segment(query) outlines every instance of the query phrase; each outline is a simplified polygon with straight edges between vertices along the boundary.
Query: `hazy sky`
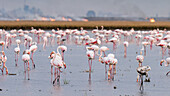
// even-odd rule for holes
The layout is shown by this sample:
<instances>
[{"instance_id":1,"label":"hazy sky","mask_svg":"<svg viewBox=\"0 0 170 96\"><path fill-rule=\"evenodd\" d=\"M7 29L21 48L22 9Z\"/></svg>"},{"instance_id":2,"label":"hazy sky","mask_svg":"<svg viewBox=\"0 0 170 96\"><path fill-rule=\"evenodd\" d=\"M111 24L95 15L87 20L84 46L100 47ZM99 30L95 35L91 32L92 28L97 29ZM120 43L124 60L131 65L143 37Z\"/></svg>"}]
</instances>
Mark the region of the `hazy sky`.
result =
<instances>
[{"instance_id":1,"label":"hazy sky","mask_svg":"<svg viewBox=\"0 0 170 96\"><path fill-rule=\"evenodd\" d=\"M46 15L50 14L53 15L58 15L56 14L71 16L86 16L87 11L89 10L93 10L97 13L95 14L98 15L101 13L111 13L117 15L117 14L126 16L130 16L147 17L156 16L157 13L159 17L166 17L170 16L170 0L26 0L26 4L32 7L40 8L42 12ZM24 2L24 0L0 0L0 9L3 7L8 11L19 8L23 8Z\"/></svg>"}]
</instances>

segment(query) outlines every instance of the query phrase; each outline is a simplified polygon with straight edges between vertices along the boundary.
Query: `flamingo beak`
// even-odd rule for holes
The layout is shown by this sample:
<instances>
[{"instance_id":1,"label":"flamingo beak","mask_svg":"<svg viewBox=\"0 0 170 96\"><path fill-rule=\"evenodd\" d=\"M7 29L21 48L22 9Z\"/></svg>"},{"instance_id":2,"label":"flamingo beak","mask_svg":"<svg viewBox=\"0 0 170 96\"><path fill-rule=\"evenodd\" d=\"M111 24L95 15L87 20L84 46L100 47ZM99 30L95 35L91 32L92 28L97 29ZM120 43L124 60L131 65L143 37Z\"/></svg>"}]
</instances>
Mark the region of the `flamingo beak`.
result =
<instances>
[{"instance_id":1,"label":"flamingo beak","mask_svg":"<svg viewBox=\"0 0 170 96\"><path fill-rule=\"evenodd\" d=\"M89 45L89 43L85 43L85 45Z\"/></svg>"},{"instance_id":2,"label":"flamingo beak","mask_svg":"<svg viewBox=\"0 0 170 96\"><path fill-rule=\"evenodd\" d=\"M164 61L165 60L161 60L160 65L161 67L162 65L162 64Z\"/></svg>"},{"instance_id":3,"label":"flamingo beak","mask_svg":"<svg viewBox=\"0 0 170 96\"><path fill-rule=\"evenodd\" d=\"M27 53L30 54L30 52Z\"/></svg>"},{"instance_id":4,"label":"flamingo beak","mask_svg":"<svg viewBox=\"0 0 170 96\"><path fill-rule=\"evenodd\" d=\"M89 57L90 57L90 54L86 55Z\"/></svg>"},{"instance_id":5,"label":"flamingo beak","mask_svg":"<svg viewBox=\"0 0 170 96\"><path fill-rule=\"evenodd\" d=\"M64 69L66 69L66 64L64 62Z\"/></svg>"}]
</instances>

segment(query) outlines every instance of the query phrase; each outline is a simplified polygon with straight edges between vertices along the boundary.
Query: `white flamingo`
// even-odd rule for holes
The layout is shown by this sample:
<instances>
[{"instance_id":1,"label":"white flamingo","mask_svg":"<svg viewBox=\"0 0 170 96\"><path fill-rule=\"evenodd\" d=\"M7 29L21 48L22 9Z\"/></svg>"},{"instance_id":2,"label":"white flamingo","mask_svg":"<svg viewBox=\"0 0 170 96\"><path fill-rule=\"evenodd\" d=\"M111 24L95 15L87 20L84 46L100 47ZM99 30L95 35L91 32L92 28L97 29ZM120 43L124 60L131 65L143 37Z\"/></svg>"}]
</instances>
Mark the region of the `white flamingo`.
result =
<instances>
[{"instance_id":1,"label":"white flamingo","mask_svg":"<svg viewBox=\"0 0 170 96\"><path fill-rule=\"evenodd\" d=\"M33 60L33 55L35 51L36 51L38 47L37 48L37 43L35 42L34 41L31 45L30 49L29 50L31 53L32 54L31 57L33 68L35 68L35 64Z\"/></svg>"},{"instance_id":2,"label":"white flamingo","mask_svg":"<svg viewBox=\"0 0 170 96\"><path fill-rule=\"evenodd\" d=\"M20 51L20 46L19 48L20 40L18 39L16 40L17 46L14 50L15 54L15 60L16 64L15 64L17 67L18 63L18 59Z\"/></svg>"},{"instance_id":3,"label":"white flamingo","mask_svg":"<svg viewBox=\"0 0 170 96\"><path fill-rule=\"evenodd\" d=\"M28 80L30 80L29 75L30 66L29 68L30 55L29 57L30 51L28 49L24 51L22 57L23 62L24 60L24 68L25 76L26 78L26 67L25 66L27 66L28 74Z\"/></svg>"}]
</instances>

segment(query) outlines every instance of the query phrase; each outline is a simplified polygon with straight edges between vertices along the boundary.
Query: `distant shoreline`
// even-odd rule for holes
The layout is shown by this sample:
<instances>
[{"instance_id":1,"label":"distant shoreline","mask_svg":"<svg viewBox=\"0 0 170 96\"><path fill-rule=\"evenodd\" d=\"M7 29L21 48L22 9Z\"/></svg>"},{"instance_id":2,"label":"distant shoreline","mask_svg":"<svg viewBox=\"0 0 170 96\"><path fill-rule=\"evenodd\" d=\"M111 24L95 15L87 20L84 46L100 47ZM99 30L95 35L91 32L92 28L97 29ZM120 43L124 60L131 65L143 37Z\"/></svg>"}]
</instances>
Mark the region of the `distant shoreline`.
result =
<instances>
[{"instance_id":1,"label":"distant shoreline","mask_svg":"<svg viewBox=\"0 0 170 96\"><path fill-rule=\"evenodd\" d=\"M121 29L128 30L132 28L134 28L136 30L145 30L158 29L156 28L163 29L170 29L170 22L160 21L155 22L153 23L145 21L87 21L89 22L81 21L49 21L0 21L0 29L10 30L13 29L26 29L28 30L32 28L30 27L35 27L33 28L38 29L40 28L45 30L52 29L58 29L56 28L65 29L80 29L80 27L83 27L85 29L95 29L96 26L104 26L105 29Z\"/></svg>"}]
</instances>

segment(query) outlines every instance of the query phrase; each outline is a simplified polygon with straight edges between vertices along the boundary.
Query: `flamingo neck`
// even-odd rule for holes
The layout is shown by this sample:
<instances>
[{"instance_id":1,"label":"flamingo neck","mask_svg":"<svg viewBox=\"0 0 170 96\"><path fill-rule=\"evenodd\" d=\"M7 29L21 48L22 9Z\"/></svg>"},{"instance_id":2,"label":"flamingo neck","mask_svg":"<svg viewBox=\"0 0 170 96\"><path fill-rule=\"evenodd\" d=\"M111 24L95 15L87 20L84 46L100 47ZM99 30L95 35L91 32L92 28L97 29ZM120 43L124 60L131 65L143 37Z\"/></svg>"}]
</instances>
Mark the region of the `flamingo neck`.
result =
<instances>
[{"instance_id":1,"label":"flamingo neck","mask_svg":"<svg viewBox=\"0 0 170 96\"><path fill-rule=\"evenodd\" d=\"M60 52L59 51L60 46L59 48L58 46L57 50L57 54L61 56Z\"/></svg>"},{"instance_id":2,"label":"flamingo neck","mask_svg":"<svg viewBox=\"0 0 170 96\"><path fill-rule=\"evenodd\" d=\"M99 58L100 60L102 56L102 52L104 51L100 51L100 55Z\"/></svg>"},{"instance_id":3,"label":"flamingo neck","mask_svg":"<svg viewBox=\"0 0 170 96\"><path fill-rule=\"evenodd\" d=\"M17 46L19 49L19 44L17 42Z\"/></svg>"},{"instance_id":4,"label":"flamingo neck","mask_svg":"<svg viewBox=\"0 0 170 96\"><path fill-rule=\"evenodd\" d=\"M168 65L166 60L164 60L164 65L167 66Z\"/></svg>"}]
</instances>

